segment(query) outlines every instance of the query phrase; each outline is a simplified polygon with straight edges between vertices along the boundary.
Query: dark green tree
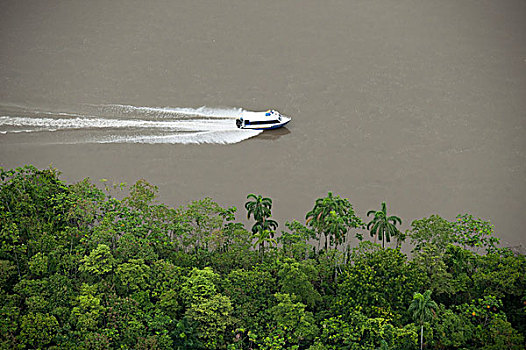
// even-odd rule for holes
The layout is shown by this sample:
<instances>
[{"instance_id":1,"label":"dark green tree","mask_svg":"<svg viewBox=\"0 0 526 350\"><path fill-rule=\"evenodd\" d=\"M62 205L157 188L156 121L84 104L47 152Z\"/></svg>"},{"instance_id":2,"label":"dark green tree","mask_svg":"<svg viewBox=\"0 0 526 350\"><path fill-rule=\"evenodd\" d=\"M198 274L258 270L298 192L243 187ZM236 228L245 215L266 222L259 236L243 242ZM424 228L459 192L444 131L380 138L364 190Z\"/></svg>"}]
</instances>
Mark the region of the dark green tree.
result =
<instances>
[{"instance_id":1,"label":"dark green tree","mask_svg":"<svg viewBox=\"0 0 526 350\"><path fill-rule=\"evenodd\" d=\"M421 345L420 348L423 349L423 336L424 324L429 321L430 321L435 312L438 308L436 302L431 299L431 290L426 290L423 294L416 292L414 293L413 300L410 305L408 309L409 313L411 314L414 321L416 323L420 326L420 341Z\"/></svg>"},{"instance_id":2,"label":"dark green tree","mask_svg":"<svg viewBox=\"0 0 526 350\"><path fill-rule=\"evenodd\" d=\"M266 349L298 349L301 345L313 340L317 334L318 330L312 313L305 310L306 306L302 302L297 302L294 295L277 293L273 294L279 303L271 309L271 313L274 319L275 325L273 332L266 336L261 344L261 348Z\"/></svg>"},{"instance_id":3,"label":"dark green tree","mask_svg":"<svg viewBox=\"0 0 526 350\"><path fill-rule=\"evenodd\" d=\"M329 246L329 242L336 247L346 241L347 234L350 228L356 228L364 226L362 220L356 215L352 206L348 199L338 196L334 196L332 192L328 192L327 197L322 198L318 198L315 202L313 209L306 214L306 224L310 227L314 228L318 234L320 243L323 234L325 243L325 251Z\"/></svg>"},{"instance_id":4,"label":"dark green tree","mask_svg":"<svg viewBox=\"0 0 526 350\"><path fill-rule=\"evenodd\" d=\"M274 238L274 230L278 227L278 223L271 218L272 199L266 197L262 197L262 195L249 194L247 197L248 201L244 204L247 211L247 218L254 217L255 222L252 227L252 231L257 240L256 245L258 243L262 259L264 254L265 244L267 242L272 242L269 240Z\"/></svg>"},{"instance_id":5,"label":"dark green tree","mask_svg":"<svg viewBox=\"0 0 526 350\"><path fill-rule=\"evenodd\" d=\"M307 306L312 310L321 301L321 297L312 284L312 281L317 280L318 272L311 260L304 261L299 263L291 259L286 258L278 272L279 280L279 284L283 293L294 295L298 298L298 300Z\"/></svg>"},{"instance_id":6,"label":"dark green tree","mask_svg":"<svg viewBox=\"0 0 526 350\"><path fill-rule=\"evenodd\" d=\"M232 270L223 282L224 295L229 297L234 307L233 315L237 320L236 324L238 328L243 329L245 334L250 332L257 334L265 334L269 332L269 325L271 321L271 315L269 309L275 301L269 297L278 291L278 284L275 277L268 271L264 270L265 265L258 265L254 268L249 270L243 269Z\"/></svg>"},{"instance_id":7,"label":"dark green tree","mask_svg":"<svg viewBox=\"0 0 526 350\"><path fill-rule=\"evenodd\" d=\"M445 295L445 298L454 293L454 291L452 280L452 275L447 271L447 267L444 261L444 252L439 249L436 245L429 243L421 246L419 251L416 252L413 258L412 263L415 267L424 273L427 277L425 280L424 285L425 289L429 289L434 293L438 295Z\"/></svg>"},{"instance_id":8,"label":"dark green tree","mask_svg":"<svg viewBox=\"0 0 526 350\"><path fill-rule=\"evenodd\" d=\"M421 290L425 275L412 264L408 260L407 256L397 249L383 249L369 241L364 241L352 251L350 261L346 266L339 278L338 284L335 289L336 295L336 301L331 302L334 311L345 316L354 309L360 308L365 315L370 318L383 317L387 314L393 313L396 322L404 322L403 317L415 291Z\"/></svg>"},{"instance_id":9,"label":"dark green tree","mask_svg":"<svg viewBox=\"0 0 526 350\"><path fill-rule=\"evenodd\" d=\"M314 230L303 225L295 220L285 224L289 231L282 231L280 236L277 240L282 246L282 251L285 256L292 257L298 260L304 259L308 259L310 254L314 250L308 240L317 238Z\"/></svg>"},{"instance_id":10,"label":"dark green tree","mask_svg":"<svg viewBox=\"0 0 526 350\"><path fill-rule=\"evenodd\" d=\"M375 244L378 237L382 242L382 247L386 246L385 245L385 241L389 242L392 236L396 237L399 236L399 232L396 226L397 223L401 225L402 221L398 216L388 216L387 214L386 203L382 201L381 208L379 211L372 210L367 213L367 216L374 215L373 219L367 224L367 229L369 229L371 236L375 238Z\"/></svg>"}]
</instances>

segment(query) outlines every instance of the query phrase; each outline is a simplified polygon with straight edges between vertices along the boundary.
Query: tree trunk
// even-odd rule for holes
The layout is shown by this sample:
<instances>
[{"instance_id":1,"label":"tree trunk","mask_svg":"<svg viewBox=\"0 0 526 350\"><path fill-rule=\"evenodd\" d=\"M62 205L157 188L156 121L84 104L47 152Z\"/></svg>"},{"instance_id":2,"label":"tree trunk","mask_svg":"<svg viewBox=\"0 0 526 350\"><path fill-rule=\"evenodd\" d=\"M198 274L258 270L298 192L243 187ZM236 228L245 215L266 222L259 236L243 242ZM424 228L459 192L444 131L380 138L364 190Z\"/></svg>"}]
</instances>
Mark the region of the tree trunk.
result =
<instances>
[{"instance_id":1,"label":"tree trunk","mask_svg":"<svg viewBox=\"0 0 526 350\"><path fill-rule=\"evenodd\" d=\"M420 336L421 340L421 350L423 349L423 325L421 325L421 338Z\"/></svg>"}]
</instances>

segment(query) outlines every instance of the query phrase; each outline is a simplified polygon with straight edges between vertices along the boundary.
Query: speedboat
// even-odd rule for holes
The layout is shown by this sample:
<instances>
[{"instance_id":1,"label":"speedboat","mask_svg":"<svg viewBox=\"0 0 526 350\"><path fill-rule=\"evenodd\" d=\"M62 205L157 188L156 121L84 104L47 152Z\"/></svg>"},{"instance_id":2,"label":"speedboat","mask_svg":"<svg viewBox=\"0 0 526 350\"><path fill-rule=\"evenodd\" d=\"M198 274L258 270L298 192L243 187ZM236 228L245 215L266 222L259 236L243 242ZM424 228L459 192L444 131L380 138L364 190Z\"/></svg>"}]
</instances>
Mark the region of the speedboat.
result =
<instances>
[{"instance_id":1,"label":"speedboat","mask_svg":"<svg viewBox=\"0 0 526 350\"><path fill-rule=\"evenodd\" d=\"M290 122L291 118L282 115L278 112L274 110L268 110L263 112L251 112L245 111L242 116L236 119L236 126L241 129L246 129L263 130L280 128Z\"/></svg>"}]
</instances>

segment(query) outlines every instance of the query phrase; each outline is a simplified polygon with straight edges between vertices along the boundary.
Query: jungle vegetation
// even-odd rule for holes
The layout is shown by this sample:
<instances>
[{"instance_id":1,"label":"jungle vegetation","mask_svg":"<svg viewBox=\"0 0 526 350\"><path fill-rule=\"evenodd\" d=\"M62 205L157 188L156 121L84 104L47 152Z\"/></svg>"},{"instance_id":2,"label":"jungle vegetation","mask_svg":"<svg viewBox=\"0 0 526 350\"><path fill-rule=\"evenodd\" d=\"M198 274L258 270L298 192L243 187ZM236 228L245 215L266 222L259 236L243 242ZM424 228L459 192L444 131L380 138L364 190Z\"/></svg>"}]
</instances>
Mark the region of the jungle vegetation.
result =
<instances>
[{"instance_id":1,"label":"jungle vegetation","mask_svg":"<svg viewBox=\"0 0 526 350\"><path fill-rule=\"evenodd\" d=\"M249 193L244 210L254 225L249 229L235 219L236 207L223 208L208 197L175 209L156 202L157 188L143 179L132 185L95 184L88 179L72 184L65 183L56 169L26 167L0 170L0 348L9 349L348 349L523 349L526 329L526 256L501 247L490 222L463 213L451 221L436 215L413 221L405 233L399 231L402 218L388 214L385 202L370 211L372 218L358 218L350 200L331 193L315 201L303 221L291 220L278 232L278 223L272 219L272 199ZM413 249L408 255L399 248L402 244Z\"/></svg>"}]
</instances>

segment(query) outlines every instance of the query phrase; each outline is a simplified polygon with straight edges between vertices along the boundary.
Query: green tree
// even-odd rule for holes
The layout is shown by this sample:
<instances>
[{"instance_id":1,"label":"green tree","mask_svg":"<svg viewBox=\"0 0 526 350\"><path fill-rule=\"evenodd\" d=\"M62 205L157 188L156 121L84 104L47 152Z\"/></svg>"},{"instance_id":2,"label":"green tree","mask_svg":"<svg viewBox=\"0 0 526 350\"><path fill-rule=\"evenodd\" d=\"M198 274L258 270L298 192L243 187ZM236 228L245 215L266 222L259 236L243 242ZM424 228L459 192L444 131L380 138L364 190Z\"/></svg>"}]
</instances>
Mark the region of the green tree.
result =
<instances>
[{"instance_id":1,"label":"green tree","mask_svg":"<svg viewBox=\"0 0 526 350\"><path fill-rule=\"evenodd\" d=\"M271 322L271 315L269 310L273 303L273 299L268 298L278 291L278 284L275 277L269 271L265 270L266 265L258 265L254 268L249 270L245 269L238 269L230 271L223 284L224 294L229 297L234 307L233 315L237 320L236 325L246 330L256 334L265 334L269 332L268 326Z\"/></svg>"},{"instance_id":2,"label":"green tree","mask_svg":"<svg viewBox=\"0 0 526 350\"><path fill-rule=\"evenodd\" d=\"M182 314L181 286L184 282L187 272L182 268L164 260L157 260L151 267L149 290L156 307L164 314L169 316L171 319L176 320L181 318Z\"/></svg>"},{"instance_id":3,"label":"green tree","mask_svg":"<svg viewBox=\"0 0 526 350\"><path fill-rule=\"evenodd\" d=\"M354 344L359 344L362 336L362 334L359 327L352 323L346 322L341 315L324 319L321 323L321 330L320 334L317 338L316 344L319 346L324 346L324 348L333 350L340 349L352 349ZM363 316L362 320L366 320L366 316Z\"/></svg>"},{"instance_id":4,"label":"green tree","mask_svg":"<svg viewBox=\"0 0 526 350\"><path fill-rule=\"evenodd\" d=\"M522 297L526 295L526 257L523 255L516 255L504 250L503 251L480 255L476 255L476 268L471 276L473 283L472 289L473 293L477 298L481 298L490 295L497 297L503 301L503 311L506 313L508 321L519 331L523 334L526 334L526 318L525 316L526 304Z\"/></svg>"},{"instance_id":5,"label":"green tree","mask_svg":"<svg viewBox=\"0 0 526 350\"><path fill-rule=\"evenodd\" d=\"M30 313L21 317L20 338L26 346L28 348L37 348L39 349L47 347L52 343L58 331L59 327L58 322L54 316L48 314L36 313L37 314Z\"/></svg>"},{"instance_id":6,"label":"green tree","mask_svg":"<svg viewBox=\"0 0 526 350\"><path fill-rule=\"evenodd\" d=\"M16 348L17 340L17 331L19 327L20 319L20 308L13 306L3 305L0 309L0 349L12 349Z\"/></svg>"},{"instance_id":7,"label":"green tree","mask_svg":"<svg viewBox=\"0 0 526 350\"><path fill-rule=\"evenodd\" d=\"M99 244L96 248L91 251L89 255L84 257L81 261L82 264L79 268L80 271L84 271L97 276L103 276L107 275L112 272L115 264L115 260L112 254L110 249L107 245L103 244Z\"/></svg>"},{"instance_id":8,"label":"green tree","mask_svg":"<svg viewBox=\"0 0 526 350\"><path fill-rule=\"evenodd\" d=\"M477 255L471 251L458 246L450 244L447 247L443 257L444 262L447 267L447 271L452 277L451 281L452 291L450 303L459 304L471 301L474 296L473 279L473 275L477 269Z\"/></svg>"},{"instance_id":9,"label":"green tree","mask_svg":"<svg viewBox=\"0 0 526 350\"><path fill-rule=\"evenodd\" d=\"M77 329L84 332L91 330L92 331L97 330L101 319L104 308L101 304L102 299L102 295L97 292L98 286L94 285L82 284L80 294L76 299L75 307L72 310L72 316Z\"/></svg>"},{"instance_id":10,"label":"green tree","mask_svg":"<svg viewBox=\"0 0 526 350\"><path fill-rule=\"evenodd\" d=\"M321 301L321 297L318 291L316 291L312 283L318 279L318 272L317 270L310 260L299 263L291 259L286 259L283 263L280 270L278 271L279 283L282 292L291 295L296 295L300 301L312 309Z\"/></svg>"},{"instance_id":11,"label":"green tree","mask_svg":"<svg viewBox=\"0 0 526 350\"><path fill-rule=\"evenodd\" d=\"M491 350L504 349L522 349L524 345L524 336L515 330L507 319L506 315L503 311L503 304L501 300L491 295L487 295L483 297L473 300L468 304L462 304L456 308L463 316L467 317L473 325L473 332L472 341L476 348Z\"/></svg>"},{"instance_id":12,"label":"green tree","mask_svg":"<svg viewBox=\"0 0 526 350\"><path fill-rule=\"evenodd\" d=\"M253 232L255 232L254 226L263 221L271 216L272 199L267 197L262 197L262 195L249 194L247 197L248 201L244 204L247 211L247 217L249 220L251 215L253 216L256 222L253 227Z\"/></svg>"},{"instance_id":13,"label":"green tree","mask_svg":"<svg viewBox=\"0 0 526 350\"><path fill-rule=\"evenodd\" d=\"M224 334L227 328L233 324L233 317L232 319L233 308L230 299L226 296L217 293L217 286L220 276L214 272L211 268L197 269L194 268L181 290L187 307L185 315L194 324L197 337L203 344L205 348L214 349L224 347L225 343Z\"/></svg>"},{"instance_id":14,"label":"green tree","mask_svg":"<svg viewBox=\"0 0 526 350\"><path fill-rule=\"evenodd\" d=\"M273 332L263 339L262 349L270 349L279 348L272 344L278 339L282 340L277 343L285 348L297 348L303 344L313 339L317 335L318 330L312 313L305 311L306 305L300 302L296 302L295 297L288 294L277 293L274 295L279 303L270 310L276 326Z\"/></svg>"},{"instance_id":15,"label":"green tree","mask_svg":"<svg viewBox=\"0 0 526 350\"><path fill-rule=\"evenodd\" d=\"M249 220L252 215L256 221L252 227L252 231L257 240L256 244L258 244L260 249L262 260L264 255L265 243L267 242L271 242L274 236L274 231L278 226L277 222L269 217L271 217L272 200L266 197L262 197L261 195L249 194L247 197L248 201L244 204L247 211L247 217Z\"/></svg>"},{"instance_id":16,"label":"green tree","mask_svg":"<svg viewBox=\"0 0 526 350\"><path fill-rule=\"evenodd\" d=\"M134 295L126 294L120 296L110 292L103 295L97 296L97 299L106 299L100 301L104 308L102 315L103 317L96 329L96 331L102 328L102 333L109 338L111 343L126 348L134 348L139 338L145 336L147 332L145 324L146 318L153 317L144 311L151 309L151 304L147 303L145 299L140 300L136 300L139 295L135 294ZM92 311L90 313L94 314L96 304L96 300L90 297L85 300ZM81 308L79 314L82 315L87 311Z\"/></svg>"},{"instance_id":17,"label":"green tree","mask_svg":"<svg viewBox=\"0 0 526 350\"><path fill-rule=\"evenodd\" d=\"M423 294L416 292L414 293L413 300L410 305L408 309L409 313L411 314L414 321L416 323L420 326L420 337L421 349L423 349L423 332L425 323L431 320L431 319L438 307L435 301L431 300L431 290L426 290Z\"/></svg>"},{"instance_id":18,"label":"green tree","mask_svg":"<svg viewBox=\"0 0 526 350\"><path fill-rule=\"evenodd\" d=\"M188 305L201 301L201 300L210 298L217 293L217 288L216 284L219 283L220 276L213 271L210 267L206 267L203 269L194 268L187 277L181 288L181 292L184 302Z\"/></svg>"},{"instance_id":19,"label":"green tree","mask_svg":"<svg viewBox=\"0 0 526 350\"><path fill-rule=\"evenodd\" d=\"M195 323L187 317L183 317L179 322L177 322L175 330L172 332L174 341L174 349L179 350L194 349L198 350L205 349L203 344L198 337Z\"/></svg>"},{"instance_id":20,"label":"green tree","mask_svg":"<svg viewBox=\"0 0 526 350\"><path fill-rule=\"evenodd\" d=\"M78 195L67 185L59 179L59 172L55 169L40 170L32 166L25 166L11 170L0 169L0 259L11 260L15 265L20 279L27 271L29 259L37 253L47 256L52 252L61 251L67 251L71 255L73 246L80 241L79 227L84 221L78 210Z\"/></svg>"},{"instance_id":21,"label":"green tree","mask_svg":"<svg viewBox=\"0 0 526 350\"><path fill-rule=\"evenodd\" d=\"M220 294L216 294L206 299L202 299L198 302L191 305L187 310L185 315L195 323L197 336L207 349L217 349L225 347L224 335L227 328L232 326L234 321L232 317L233 309L231 302L229 298Z\"/></svg>"},{"instance_id":22,"label":"green tree","mask_svg":"<svg viewBox=\"0 0 526 350\"><path fill-rule=\"evenodd\" d=\"M145 264L143 259L131 259L127 262L121 264L116 267L116 276L122 287L129 291L144 290L149 290L151 287L149 283L151 278L150 267Z\"/></svg>"},{"instance_id":23,"label":"green tree","mask_svg":"<svg viewBox=\"0 0 526 350\"><path fill-rule=\"evenodd\" d=\"M494 236L494 226L488 221L478 218L473 217L471 214L465 214L461 215L458 215L456 220L453 225L453 230L456 237L456 241L465 247L473 248L478 250L482 246L487 252L491 252L495 251L500 240Z\"/></svg>"},{"instance_id":24,"label":"green tree","mask_svg":"<svg viewBox=\"0 0 526 350\"><path fill-rule=\"evenodd\" d=\"M474 326L470 321L470 317L462 313L456 312L456 309L448 309L443 305L441 303L436 311L436 317L433 318L431 322L431 326L434 330L433 335L433 340L428 340L429 343L433 345L434 348L443 349L456 349L467 348L472 338L473 338Z\"/></svg>"},{"instance_id":25,"label":"green tree","mask_svg":"<svg viewBox=\"0 0 526 350\"><path fill-rule=\"evenodd\" d=\"M336 300L332 301L331 305L335 312L346 317L348 312L360 307L362 311L368 318L393 318L396 323L402 322L402 316L411 300L414 292L422 288L424 277L423 273L407 260L407 256L397 249L383 249L369 241L365 241L352 250L350 262L346 265L340 277L339 283L335 291Z\"/></svg>"},{"instance_id":26,"label":"green tree","mask_svg":"<svg viewBox=\"0 0 526 350\"><path fill-rule=\"evenodd\" d=\"M418 331L415 325L411 324L401 327L394 326L391 319L382 317L374 318L368 318L358 310L352 310L347 322L341 315L324 319L321 323L321 333L317 339L316 344L320 345L324 345L326 349L335 350L360 349L403 349L405 350L414 349L418 342Z\"/></svg>"},{"instance_id":27,"label":"green tree","mask_svg":"<svg viewBox=\"0 0 526 350\"><path fill-rule=\"evenodd\" d=\"M413 253L423 249L426 244L431 244L437 248L439 252L444 253L448 245L456 242L455 236L453 230L453 224L447 220L437 215L433 215L429 217L415 220L411 223L411 228L409 231L410 243L414 246Z\"/></svg>"},{"instance_id":28,"label":"green tree","mask_svg":"<svg viewBox=\"0 0 526 350\"><path fill-rule=\"evenodd\" d=\"M356 215L352 206L348 199L338 196L334 196L332 192L328 192L327 197L322 198L318 198L315 202L313 209L306 214L306 224L316 230L318 234L320 243L323 234L325 243L325 250L327 250L330 242L331 247L333 245L336 247L346 241L347 234L350 228L356 228L364 226L362 220Z\"/></svg>"},{"instance_id":29,"label":"green tree","mask_svg":"<svg viewBox=\"0 0 526 350\"><path fill-rule=\"evenodd\" d=\"M382 202L380 211L376 211L372 210L367 213L367 216L374 215L373 219L367 224L367 229L369 229L371 236L375 238L375 244L377 236L382 242L382 247L386 246L385 245L385 241L390 242L391 237L399 237L399 232L396 226L397 223L401 225L402 221L398 216L387 216L386 202Z\"/></svg>"},{"instance_id":30,"label":"green tree","mask_svg":"<svg viewBox=\"0 0 526 350\"><path fill-rule=\"evenodd\" d=\"M454 221L449 221L437 215L433 215L428 218L419 219L412 222L409 232L411 242L414 246L414 251L420 250L423 245L427 243L433 243L440 251L445 251L449 244L458 245L476 251L483 247L488 252L496 252L499 239L494 236L494 226L488 221L474 217L470 214L458 215Z\"/></svg>"},{"instance_id":31,"label":"green tree","mask_svg":"<svg viewBox=\"0 0 526 350\"><path fill-rule=\"evenodd\" d=\"M431 243L427 243L424 245L420 246L420 250L415 253L412 262L416 268L424 273L427 277L424 283L424 288L429 289L434 293L438 295L443 294L451 295L455 291L452 283L453 277L447 270L447 267L444 261L444 252L440 250L437 246Z\"/></svg>"},{"instance_id":32,"label":"green tree","mask_svg":"<svg viewBox=\"0 0 526 350\"><path fill-rule=\"evenodd\" d=\"M257 231L257 232L253 234L253 239L254 237L255 241L253 245L254 248L258 247L260 248L261 262L262 263L263 263L264 253L264 249L265 245L272 247L272 245L276 245L277 247L277 242L276 240L272 238L273 234L272 231L268 230L263 230L261 231Z\"/></svg>"},{"instance_id":33,"label":"green tree","mask_svg":"<svg viewBox=\"0 0 526 350\"><path fill-rule=\"evenodd\" d=\"M180 208L179 212L180 218L184 223L184 244L187 246L193 246L195 250L204 249L208 251L219 250L227 250L229 241L227 224L234 220L234 215L237 209L235 207L227 208L223 208L209 197L200 200L191 202L185 209Z\"/></svg>"},{"instance_id":34,"label":"green tree","mask_svg":"<svg viewBox=\"0 0 526 350\"><path fill-rule=\"evenodd\" d=\"M285 223L285 225L289 231L282 231L280 236L277 240L282 246L282 251L284 255L299 260L308 258L313 249L309 242L309 240L316 238L316 232L312 228L308 228L295 220L294 221Z\"/></svg>"}]
</instances>

